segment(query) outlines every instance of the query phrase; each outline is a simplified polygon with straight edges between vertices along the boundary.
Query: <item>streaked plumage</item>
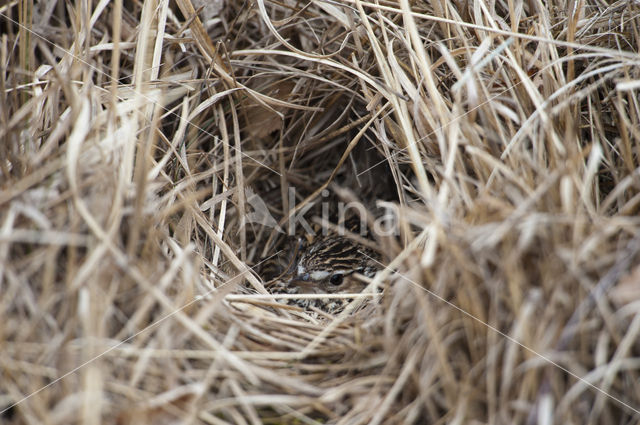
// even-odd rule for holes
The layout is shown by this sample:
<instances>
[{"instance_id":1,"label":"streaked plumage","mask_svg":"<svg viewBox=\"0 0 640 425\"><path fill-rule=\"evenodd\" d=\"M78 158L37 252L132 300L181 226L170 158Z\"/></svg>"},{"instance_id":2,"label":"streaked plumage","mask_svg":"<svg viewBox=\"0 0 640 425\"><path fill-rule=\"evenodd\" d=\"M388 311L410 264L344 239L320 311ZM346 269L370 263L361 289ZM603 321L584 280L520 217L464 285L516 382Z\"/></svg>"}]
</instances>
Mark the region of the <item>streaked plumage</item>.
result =
<instances>
[{"instance_id":1,"label":"streaked plumage","mask_svg":"<svg viewBox=\"0 0 640 425\"><path fill-rule=\"evenodd\" d=\"M273 293L302 294L319 294L356 293L362 291L366 285L360 280L353 275L358 273L368 277L373 277L378 269L377 255L371 250L345 237L339 236L325 236L317 239L298 253L296 260L291 270L275 283L272 289ZM335 313L342 309L348 300L344 299L306 299L294 300L291 304L304 308L314 306L331 313Z\"/></svg>"}]
</instances>

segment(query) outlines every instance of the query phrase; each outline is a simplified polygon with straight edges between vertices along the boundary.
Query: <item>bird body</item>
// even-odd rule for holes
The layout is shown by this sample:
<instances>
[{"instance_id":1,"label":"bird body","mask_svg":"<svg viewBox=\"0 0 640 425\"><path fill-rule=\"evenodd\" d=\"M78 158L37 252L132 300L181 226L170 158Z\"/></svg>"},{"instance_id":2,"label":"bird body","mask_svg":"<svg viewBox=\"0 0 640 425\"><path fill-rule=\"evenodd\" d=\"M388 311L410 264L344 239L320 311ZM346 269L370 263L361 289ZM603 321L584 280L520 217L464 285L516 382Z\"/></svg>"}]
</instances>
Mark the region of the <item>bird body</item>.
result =
<instances>
[{"instance_id":1,"label":"bird body","mask_svg":"<svg viewBox=\"0 0 640 425\"><path fill-rule=\"evenodd\" d=\"M355 273L369 277L373 277L378 269L377 254L372 250L344 236L331 235L319 237L298 252L290 270L278 279L272 287L272 293L301 294L320 294L357 293L363 290L366 285L363 281L355 277ZM349 299L314 299L302 298L289 303L304 308L316 307L327 312L335 313L342 309Z\"/></svg>"}]
</instances>

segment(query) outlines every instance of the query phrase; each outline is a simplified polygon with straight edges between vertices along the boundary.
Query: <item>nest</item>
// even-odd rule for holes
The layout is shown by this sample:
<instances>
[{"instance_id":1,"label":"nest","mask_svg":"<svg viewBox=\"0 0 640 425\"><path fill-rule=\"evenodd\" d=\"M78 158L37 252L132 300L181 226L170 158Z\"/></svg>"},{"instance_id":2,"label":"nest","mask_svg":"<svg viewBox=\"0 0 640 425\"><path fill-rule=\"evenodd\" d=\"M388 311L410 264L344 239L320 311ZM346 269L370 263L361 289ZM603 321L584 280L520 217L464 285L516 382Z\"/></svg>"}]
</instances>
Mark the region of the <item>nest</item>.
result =
<instances>
[{"instance_id":1,"label":"nest","mask_svg":"<svg viewBox=\"0 0 640 425\"><path fill-rule=\"evenodd\" d=\"M129 423L277 424L632 423L640 416L640 315L640 200L638 70L638 4L622 1L611 4L514 3L434 2L202 2L179 0L172 2L13 2L0 7L0 135L0 347L0 422L14 424ZM371 232L364 242L374 247L385 265L365 292L337 314L306 310L278 303L265 289L266 277L291 262L291 247L306 236L287 227L291 220L340 225L337 204L360 204L369 224L393 210L393 233Z\"/></svg>"}]
</instances>

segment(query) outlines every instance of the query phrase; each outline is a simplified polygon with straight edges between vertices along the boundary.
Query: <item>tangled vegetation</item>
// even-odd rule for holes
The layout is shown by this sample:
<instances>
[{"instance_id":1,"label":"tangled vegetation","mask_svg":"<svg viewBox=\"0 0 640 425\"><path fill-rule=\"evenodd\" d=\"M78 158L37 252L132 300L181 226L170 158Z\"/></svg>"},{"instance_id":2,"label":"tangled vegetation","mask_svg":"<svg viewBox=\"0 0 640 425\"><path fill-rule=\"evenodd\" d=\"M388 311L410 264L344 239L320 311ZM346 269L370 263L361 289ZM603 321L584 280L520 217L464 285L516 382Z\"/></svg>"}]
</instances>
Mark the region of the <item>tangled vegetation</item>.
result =
<instances>
[{"instance_id":1,"label":"tangled vegetation","mask_svg":"<svg viewBox=\"0 0 640 425\"><path fill-rule=\"evenodd\" d=\"M135 423L270 424L635 423L640 419L640 54L640 6L637 2L433 1L139 1L70 2L13 0L0 5L0 420L12 424ZM359 202L374 221L382 209L395 211L397 230L392 236L372 232L369 241L385 265L362 295L336 316L279 305L265 289L266 264L284 265L297 236L277 231L298 215L317 225L325 197L332 202ZM250 220L261 205L274 222Z\"/></svg>"}]
</instances>

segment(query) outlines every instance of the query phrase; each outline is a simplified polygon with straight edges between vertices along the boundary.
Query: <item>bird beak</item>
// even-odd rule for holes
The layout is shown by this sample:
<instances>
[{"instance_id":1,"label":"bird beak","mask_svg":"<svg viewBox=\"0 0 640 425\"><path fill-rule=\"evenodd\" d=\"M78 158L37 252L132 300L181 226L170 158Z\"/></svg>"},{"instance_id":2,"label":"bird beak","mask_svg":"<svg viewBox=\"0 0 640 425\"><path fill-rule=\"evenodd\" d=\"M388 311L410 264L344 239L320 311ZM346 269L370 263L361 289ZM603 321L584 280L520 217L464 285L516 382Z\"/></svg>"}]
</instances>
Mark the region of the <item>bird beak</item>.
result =
<instances>
[{"instance_id":1,"label":"bird beak","mask_svg":"<svg viewBox=\"0 0 640 425\"><path fill-rule=\"evenodd\" d=\"M300 275L294 273L287 276L284 276L283 279L288 285L292 285L300 288L300 293L312 294L317 292L319 289L316 283L311 281L308 274Z\"/></svg>"}]
</instances>

